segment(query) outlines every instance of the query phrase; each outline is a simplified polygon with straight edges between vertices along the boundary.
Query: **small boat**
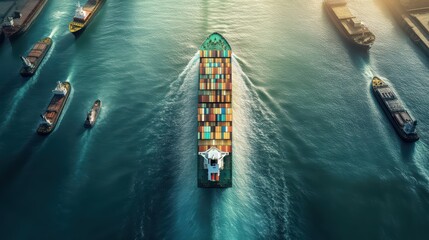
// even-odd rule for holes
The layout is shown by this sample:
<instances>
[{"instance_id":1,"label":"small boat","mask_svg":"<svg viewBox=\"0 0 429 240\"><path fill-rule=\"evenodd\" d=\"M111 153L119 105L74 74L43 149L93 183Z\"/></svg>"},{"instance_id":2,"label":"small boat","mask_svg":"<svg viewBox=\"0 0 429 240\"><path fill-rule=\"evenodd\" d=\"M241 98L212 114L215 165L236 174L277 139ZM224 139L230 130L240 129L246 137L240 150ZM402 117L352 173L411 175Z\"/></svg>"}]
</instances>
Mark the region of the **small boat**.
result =
<instances>
[{"instance_id":1,"label":"small boat","mask_svg":"<svg viewBox=\"0 0 429 240\"><path fill-rule=\"evenodd\" d=\"M402 102L398 98L392 88L384 81L377 77L372 78L372 89L375 96L380 105L392 124L398 134L404 141L409 142L414 142L419 140L419 136L416 131L417 121L413 119L410 115L405 109Z\"/></svg>"},{"instance_id":2,"label":"small boat","mask_svg":"<svg viewBox=\"0 0 429 240\"><path fill-rule=\"evenodd\" d=\"M53 95L49 104L45 112L41 116L42 120L37 129L37 133L40 135L47 135L53 131L56 126L57 122L58 122L71 91L71 84L68 82L59 82L58 80L56 88L52 91Z\"/></svg>"},{"instance_id":3,"label":"small boat","mask_svg":"<svg viewBox=\"0 0 429 240\"><path fill-rule=\"evenodd\" d=\"M102 104L101 100L97 99L94 103L91 110L87 113L87 116L84 125L84 127L89 128L93 127L96 121L101 109L102 105Z\"/></svg>"},{"instance_id":4,"label":"small boat","mask_svg":"<svg viewBox=\"0 0 429 240\"><path fill-rule=\"evenodd\" d=\"M48 37L46 37L35 44L31 50L26 57L22 56L21 57L21 61L22 59L23 66L20 71L20 74L24 77L29 77L33 75L39 67L50 48L52 44L52 39Z\"/></svg>"}]
</instances>

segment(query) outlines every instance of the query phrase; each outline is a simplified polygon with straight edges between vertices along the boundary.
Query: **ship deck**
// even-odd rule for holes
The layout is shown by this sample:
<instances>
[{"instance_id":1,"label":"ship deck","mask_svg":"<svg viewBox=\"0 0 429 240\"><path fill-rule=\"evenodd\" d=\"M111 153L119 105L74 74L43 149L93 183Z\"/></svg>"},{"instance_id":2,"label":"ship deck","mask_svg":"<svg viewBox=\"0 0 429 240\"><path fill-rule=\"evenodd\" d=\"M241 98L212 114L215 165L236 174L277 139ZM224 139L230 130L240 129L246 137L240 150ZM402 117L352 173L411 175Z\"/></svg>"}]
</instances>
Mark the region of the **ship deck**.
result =
<instances>
[{"instance_id":1,"label":"ship deck","mask_svg":"<svg viewBox=\"0 0 429 240\"><path fill-rule=\"evenodd\" d=\"M14 19L14 23L17 25L22 25L28 18L35 9L39 3L43 1L44 0L28 0L22 8L18 8L22 15L22 17L17 19Z\"/></svg>"},{"instance_id":2,"label":"ship deck","mask_svg":"<svg viewBox=\"0 0 429 240\"><path fill-rule=\"evenodd\" d=\"M13 1L7 1L5 2L0 2L0 19L2 19L7 16L13 11L14 7L17 4Z\"/></svg>"}]
</instances>

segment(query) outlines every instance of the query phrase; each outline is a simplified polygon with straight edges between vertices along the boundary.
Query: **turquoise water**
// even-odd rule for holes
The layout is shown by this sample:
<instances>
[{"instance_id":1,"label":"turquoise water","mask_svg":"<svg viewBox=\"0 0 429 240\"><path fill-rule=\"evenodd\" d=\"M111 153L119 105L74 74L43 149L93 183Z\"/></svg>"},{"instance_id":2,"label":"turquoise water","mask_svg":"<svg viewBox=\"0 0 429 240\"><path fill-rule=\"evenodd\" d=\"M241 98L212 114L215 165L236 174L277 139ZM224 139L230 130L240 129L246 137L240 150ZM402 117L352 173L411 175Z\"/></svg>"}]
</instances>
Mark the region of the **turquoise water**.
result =
<instances>
[{"instance_id":1,"label":"turquoise water","mask_svg":"<svg viewBox=\"0 0 429 240\"><path fill-rule=\"evenodd\" d=\"M11 45L7 40L0 47L0 239L9 239L276 239L426 239L429 234L429 139L428 57L406 37L380 0L350 1L351 11L363 19L376 36L375 44L368 54L355 51L342 39L325 14L320 0L256 1L108 1L84 34L77 40L68 32L67 25L74 13L75 1L50 1L30 30ZM234 140L233 187L229 189L197 189L196 184L196 115L198 60L197 49L207 36L214 31L221 32L230 43L234 53L233 78ZM373 73L389 80L420 124L418 129L422 139L414 144L402 143L370 92L370 81ZM55 131L46 138L35 135L40 114L48 103L56 81L71 81L73 90L62 118ZM52 36L54 45L37 74L28 81L19 76L20 56L43 36ZM103 100L103 109L95 127L89 131L82 128L86 113L96 98Z\"/></svg>"}]
</instances>

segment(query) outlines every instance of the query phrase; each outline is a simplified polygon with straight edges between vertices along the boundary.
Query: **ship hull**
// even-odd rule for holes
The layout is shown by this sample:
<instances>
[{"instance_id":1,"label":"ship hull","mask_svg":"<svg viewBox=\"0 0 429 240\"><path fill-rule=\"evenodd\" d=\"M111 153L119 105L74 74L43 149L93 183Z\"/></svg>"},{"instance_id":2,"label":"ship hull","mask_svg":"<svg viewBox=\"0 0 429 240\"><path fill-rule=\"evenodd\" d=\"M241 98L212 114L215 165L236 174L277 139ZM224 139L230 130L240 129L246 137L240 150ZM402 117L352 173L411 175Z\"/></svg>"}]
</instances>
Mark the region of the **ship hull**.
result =
<instances>
[{"instance_id":1,"label":"ship hull","mask_svg":"<svg viewBox=\"0 0 429 240\"><path fill-rule=\"evenodd\" d=\"M333 23L338 31L345 40L350 44L357 49L367 51L372 47L372 44L362 44L358 42L356 42L354 38L348 34L341 23L341 22L333 12L329 4L324 1L323 4L328 15L330 19Z\"/></svg>"},{"instance_id":2,"label":"ship hull","mask_svg":"<svg viewBox=\"0 0 429 240\"><path fill-rule=\"evenodd\" d=\"M52 39L48 38L45 39L37 43L36 44L33 48L32 50L34 50L34 47L38 44L43 43L44 40L47 40L46 47L42 52L40 56L40 57L37 58L36 62L33 63L35 67L32 69L28 70L23 67L20 72L21 76L25 77L29 77L33 76L41 64L43 60L49 51L52 45Z\"/></svg>"},{"instance_id":3,"label":"ship hull","mask_svg":"<svg viewBox=\"0 0 429 240\"><path fill-rule=\"evenodd\" d=\"M94 9L94 10L85 22L82 27L77 30L73 30L73 32L71 26L72 23L69 24L69 29L72 34L76 37L79 37L86 29L90 24L100 10L104 4L105 0L103 0L99 2Z\"/></svg>"},{"instance_id":4,"label":"ship hull","mask_svg":"<svg viewBox=\"0 0 429 240\"><path fill-rule=\"evenodd\" d=\"M413 134L406 134L402 128L402 127L394 118L393 114L389 109L386 102L385 102L377 91L378 88L372 85L372 91L377 101L383 110L383 111L391 123L397 133L403 141L408 142L414 142L418 140L419 140L419 136L417 133Z\"/></svg>"},{"instance_id":5,"label":"ship hull","mask_svg":"<svg viewBox=\"0 0 429 240\"><path fill-rule=\"evenodd\" d=\"M55 128L60 118L64 108L66 104L72 89L71 84L67 82L63 82L67 90L67 91L66 95L59 97L58 95L54 95L52 98L48 107L44 114L55 114L52 120L52 125L48 126L44 124L40 124L36 131L38 135L47 135L51 133ZM53 108L54 111L50 111L49 108Z\"/></svg>"},{"instance_id":6,"label":"ship hull","mask_svg":"<svg viewBox=\"0 0 429 240\"><path fill-rule=\"evenodd\" d=\"M5 37L3 32L0 28L0 44L3 42Z\"/></svg>"},{"instance_id":7,"label":"ship hull","mask_svg":"<svg viewBox=\"0 0 429 240\"><path fill-rule=\"evenodd\" d=\"M28 16L29 19L25 21L22 25L17 26L7 30L5 30L5 34L8 39L12 41L16 39L27 31L31 26L44 8L48 0L43 0L36 6L35 11L31 16Z\"/></svg>"}]
</instances>

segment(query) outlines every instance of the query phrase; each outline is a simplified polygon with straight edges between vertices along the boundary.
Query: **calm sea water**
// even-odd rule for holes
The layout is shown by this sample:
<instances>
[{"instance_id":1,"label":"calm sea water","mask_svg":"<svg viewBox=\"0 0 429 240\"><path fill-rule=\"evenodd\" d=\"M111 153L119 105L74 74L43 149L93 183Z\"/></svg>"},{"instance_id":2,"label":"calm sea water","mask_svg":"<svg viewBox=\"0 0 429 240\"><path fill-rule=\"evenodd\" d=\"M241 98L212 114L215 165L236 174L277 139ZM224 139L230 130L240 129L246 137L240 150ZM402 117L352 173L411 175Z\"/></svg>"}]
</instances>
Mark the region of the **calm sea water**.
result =
<instances>
[{"instance_id":1,"label":"calm sea water","mask_svg":"<svg viewBox=\"0 0 429 240\"><path fill-rule=\"evenodd\" d=\"M340 239L426 239L429 235L429 96L429 60L398 26L380 0L354 0L349 3L352 12L362 18L378 38L368 54L356 51L343 41L323 10L321 0L255 1L199 1L195 0L173 1L108 1L86 32L77 40L68 32L67 25L74 13L75 1L51 0L30 30L11 45L7 40L0 47L0 239ZM198 61L197 48L214 30L223 34L231 44L235 55L233 69L234 93L234 187L227 189L200 189L196 187L196 114ZM370 92L370 81L373 73L389 80L419 122L420 141L414 144L402 143ZM55 131L46 138L35 135L40 114L48 103L56 81L71 81L73 90L62 118ZM28 81L19 76L20 56L44 36L52 36L54 45L37 74ZM86 113L96 98L103 100L103 109L95 127L89 131L82 128Z\"/></svg>"}]
</instances>

